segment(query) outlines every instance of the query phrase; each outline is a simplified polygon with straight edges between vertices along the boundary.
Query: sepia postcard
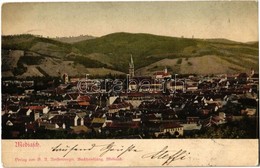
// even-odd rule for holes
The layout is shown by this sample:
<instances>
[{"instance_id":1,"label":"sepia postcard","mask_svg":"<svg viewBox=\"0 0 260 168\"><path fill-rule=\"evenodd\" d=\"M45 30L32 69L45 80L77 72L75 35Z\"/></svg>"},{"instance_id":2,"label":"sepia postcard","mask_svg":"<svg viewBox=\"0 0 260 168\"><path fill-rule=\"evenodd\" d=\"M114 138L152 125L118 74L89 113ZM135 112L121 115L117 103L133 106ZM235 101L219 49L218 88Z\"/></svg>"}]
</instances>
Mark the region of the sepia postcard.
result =
<instances>
[{"instance_id":1,"label":"sepia postcard","mask_svg":"<svg viewBox=\"0 0 260 168\"><path fill-rule=\"evenodd\" d=\"M2 4L1 33L1 128L2 163L3 167L127 167L218 166L257 166L259 162L259 37L258 1L152 1L114 2L19 2Z\"/></svg>"}]
</instances>

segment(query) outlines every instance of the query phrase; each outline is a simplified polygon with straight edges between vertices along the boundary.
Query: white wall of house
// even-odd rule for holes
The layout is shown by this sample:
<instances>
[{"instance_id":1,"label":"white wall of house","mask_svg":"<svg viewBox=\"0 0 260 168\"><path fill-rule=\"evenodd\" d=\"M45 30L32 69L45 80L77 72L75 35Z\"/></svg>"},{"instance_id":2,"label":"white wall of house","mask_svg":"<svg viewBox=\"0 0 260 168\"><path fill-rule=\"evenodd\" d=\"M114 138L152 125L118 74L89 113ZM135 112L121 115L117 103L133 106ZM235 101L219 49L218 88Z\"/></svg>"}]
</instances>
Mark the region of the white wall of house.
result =
<instances>
[{"instance_id":1,"label":"white wall of house","mask_svg":"<svg viewBox=\"0 0 260 168\"><path fill-rule=\"evenodd\" d=\"M141 118L133 118L132 121L139 122L141 121Z\"/></svg>"},{"instance_id":2,"label":"white wall of house","mask_svg":"<svg viewBox=\"0 0 260 168\"><path fill-rule=\"evenodd\" d=\"M81 124L82 127L84 124L84 119L82 117L80 122Z\"/></svg>"},{"instance_id":3,"label":"white wall of house","mask_svg":"<svg viewBox=\"0 0 260 168\"><path fill-rule=\"evenodd\" d=\"M37 112L38 113L34 113L34 118L35 122L39 117L40 119L40 114Z\"/></svg>"},{"instance_id":4,"label":"white wall of house","mask_svg":"<svg viewBox=\"0 0 260 168\"><path fill-rule=\"evenodd\" d=\"M29 109L28 110L26 113L27 116L29 116L32 111L33 110Z\"/></svg>"},{"instance_id":5,"label":"white wall of house","mask_svg":"<svg viewBox=\"0 0 260 168\"><path fill-rule=\"evenodd\" d=\"M78 126L77 122L79 118L77 115L76 115L74 119L74 126Z\"/></svg>"},{"instance_id":6,"label":"white wall of house","mask_svg":"<svg viewBox=\"0 0 260 168\"><path fill-rule=\"evenodd\" d=\"M183 126L183 130L186 131L196 130L200 130L202 127L202 125L198 125L197 123L192 123L190 124L180 124Z\"/></svg>"},{"instance_id":7,"label":"white wall of house","mask_svg":"<svg viewBox=\"0 0 260 168\"><path fill-rule=\"evenodd\" d=\"M43 114L47 114L50 110L48 106L47 105L44 109L43 107Z\"/></svg>"},{"instance_id":8,"label":"white wall of house","mask_svg":"<svg viewBox=\"0 0 260 168\"><path fill-rule=\"evenodd\" d=\"M188 85L187 90L192 90L190 91L194 90L197 90L199 88L196 86L189 86Z\"/></svg>"},{"instance_id":9,"label":"white wall of house","mask_svg":"<svg viewBox=\"0 0 260 168\"><path fill-rule=\"evenodd\" d=\"M58 124L55 124L55 128L59 128Z\"/></svg>"},{"instance_id":10,"label":"white wall of house","mask_svg":"<svg viewBox=\"0 0 260 168\"><path fill-rule=\"evenodd\" d=\"M109 96L108 105L112 105L114 102L118 97L119 96L111 96L110 98Z\"/></svg>"},{"instance_id":11,"label":"white wall of house","mask_svg":"<svg viewBox=\"0 0 260 168\"><path fill-rule=\"evenodd\" d=\"M140 103L141 105L142 100L126 100L126 102L131 103L134 108L139 107Z\"/></svg>"},{"instance_id":12,"label":"white wall of house","mask_svg":"<svg viewBox=\"0 0 260 168\"><path fill-rule=\"evenodd\" d=\"M178 135L183 135L183 127L178 127L180 128L171 128L163 129L163 132L165 133L169 132L171 135L175 135L174 134L176 131L180 134Z\"/></svg>"},{"instance_id":13,"label":"white wall of house","mask_svg":"<svg viewBox=\"0 0 260 168\"><path fill-rule=\"evenodd\" d=\"M9 110L8 114L9 113L10 114L14 114L19 112L21 110L19 109L16 111Z\"/></svg>"}]
</instances>

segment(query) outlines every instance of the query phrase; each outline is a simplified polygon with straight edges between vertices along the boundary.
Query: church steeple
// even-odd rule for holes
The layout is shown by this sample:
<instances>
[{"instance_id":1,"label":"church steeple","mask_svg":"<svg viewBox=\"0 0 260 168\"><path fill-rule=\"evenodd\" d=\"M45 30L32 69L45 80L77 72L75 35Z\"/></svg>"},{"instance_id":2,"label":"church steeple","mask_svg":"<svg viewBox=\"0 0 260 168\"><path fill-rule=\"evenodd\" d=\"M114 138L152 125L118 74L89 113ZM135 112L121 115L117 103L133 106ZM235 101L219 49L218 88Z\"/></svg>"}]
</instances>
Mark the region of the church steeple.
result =
<instances>
[{"instance_id":1,"label":"church steeple","mask_svg":"<svg viewBox=\"0 0 260 168\"><path fill-rule=\"evenodd\" d=\"M129 74L130 78L134 77L134 64L133 59L131 54L131 59L129 65Z\"/></svg>"}]
</instances>

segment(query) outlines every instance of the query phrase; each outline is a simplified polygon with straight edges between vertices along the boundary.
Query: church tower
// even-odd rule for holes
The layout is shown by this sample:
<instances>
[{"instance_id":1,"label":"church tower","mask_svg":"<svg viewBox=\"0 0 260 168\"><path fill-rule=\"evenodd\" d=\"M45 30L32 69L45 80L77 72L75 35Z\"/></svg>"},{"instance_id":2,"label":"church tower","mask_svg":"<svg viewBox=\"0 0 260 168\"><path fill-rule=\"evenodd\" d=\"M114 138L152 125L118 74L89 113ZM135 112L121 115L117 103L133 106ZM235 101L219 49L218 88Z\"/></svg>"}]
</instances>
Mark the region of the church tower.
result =
<instances>
[{"instance_id":1,"label":"church tower","mask_svg":"<svg viewBox=\"0 0 260 168\"><path fill-rule=\"evenodd\" d=\"M130 78L134 77L134 65L132 55L131 56L131 62L129 64L129 76Z\"/></svg>"}]
</instances>

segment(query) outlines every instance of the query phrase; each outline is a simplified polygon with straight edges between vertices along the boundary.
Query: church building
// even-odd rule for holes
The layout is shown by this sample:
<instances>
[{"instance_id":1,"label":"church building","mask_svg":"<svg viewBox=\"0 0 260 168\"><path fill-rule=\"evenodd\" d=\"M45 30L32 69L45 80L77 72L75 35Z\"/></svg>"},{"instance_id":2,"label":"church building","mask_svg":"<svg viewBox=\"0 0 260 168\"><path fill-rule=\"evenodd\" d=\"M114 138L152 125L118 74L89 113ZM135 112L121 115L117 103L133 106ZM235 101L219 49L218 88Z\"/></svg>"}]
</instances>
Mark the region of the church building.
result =
<instances>
[{"instance_id":1,"label":"church building","mask_svg":"<svg viewBox=\"0 0 260 168\"><path fill-rule=\"evenodd\" d=\"M172 77L170 73L169 74L166 66L164 70L165 71L158 71L153 74L154 78L156 79L160 79L171 78Z\"/></svg>"}]
</instances>

